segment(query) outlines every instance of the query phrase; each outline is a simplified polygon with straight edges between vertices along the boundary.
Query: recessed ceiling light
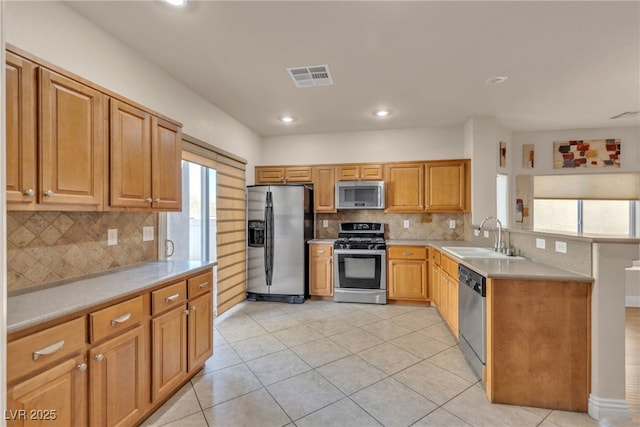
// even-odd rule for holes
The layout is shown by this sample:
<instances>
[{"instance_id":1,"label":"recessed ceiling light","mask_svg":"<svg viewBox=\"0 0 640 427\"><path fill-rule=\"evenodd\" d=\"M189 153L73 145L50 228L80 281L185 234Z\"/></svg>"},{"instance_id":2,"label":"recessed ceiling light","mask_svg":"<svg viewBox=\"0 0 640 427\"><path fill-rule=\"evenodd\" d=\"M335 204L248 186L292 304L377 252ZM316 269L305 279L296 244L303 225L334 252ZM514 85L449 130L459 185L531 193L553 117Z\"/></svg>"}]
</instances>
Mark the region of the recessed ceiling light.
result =
<instances>
[{"instance_id":1,"label":"recessed ceiling light","mask_svg":"<svg viewBox=\"0 0 640 427\"><path fill-rule=\"evenodd\" d=\"M175 7L182 7L186 5L187 1L188 0L165 0L165 2Z\"/></svg>"},{"instance_id":2,"label":"recessed ceiling light","mask_svg":"<svg viewBox=\"0 0 640 427\"><path fill-rule=\"evenodd\" d=\"M391 113L391 111L387 109L378 109L373 111L374 116L379 117L386 117L390 115Z\"/></svg>"},{"instance_id":3,"label":"recessed ceiling light","mask_svg":"<svg viewBox=\"0 0 640 427\"><path fill-rule=\"evenodd\" d=\"M508 76L494 76L485 80L485 84L490 85L500 84L505 82L508 78Z\"/></svg>"},{"instance_id":4,"label":"recessed ceiling light","mask_svg":"<svg viewBox=\"0 0 640 427\"><path fill-rule=\"evenodd\" d=\"M282 116L278 118L280 119L279 120L284 123L291 123L295 121L296 120L294 117L288 116Z\"/></svg>"}]
</instances>

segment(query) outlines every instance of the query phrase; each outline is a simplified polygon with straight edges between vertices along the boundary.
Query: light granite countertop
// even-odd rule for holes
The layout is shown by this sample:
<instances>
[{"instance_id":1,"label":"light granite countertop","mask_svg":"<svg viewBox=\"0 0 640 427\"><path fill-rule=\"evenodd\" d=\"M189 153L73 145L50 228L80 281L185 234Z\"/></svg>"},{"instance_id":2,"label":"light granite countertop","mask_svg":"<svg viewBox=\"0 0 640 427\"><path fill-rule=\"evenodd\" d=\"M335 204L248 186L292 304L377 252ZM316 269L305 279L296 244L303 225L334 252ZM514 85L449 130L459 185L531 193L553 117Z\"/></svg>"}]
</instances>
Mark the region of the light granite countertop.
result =
<instances>
[{"instance_id":1,"label":"light granite countertop","mask_svg":"<svg viewBox=\"0 0 640 427\"><path fill-rule=\"evenodd\" d=\"M154 261L126 267L94 276L43 287L32 291L11 295L7 298L7 333L9 334L22 330L113 300L132 294L195 271L216 265L216 263L191 261Z\"/></svg>"},{"instance_id":2,"label":"light granite countertop","mask_svg":"<svg viewBox=\"0 0 640 427\"><path fill-rule=\"evenodd\" d=\"M313 239L306 242L309 244L332 244L334 243L336 239Z\"/></svg>"}]
</instances>

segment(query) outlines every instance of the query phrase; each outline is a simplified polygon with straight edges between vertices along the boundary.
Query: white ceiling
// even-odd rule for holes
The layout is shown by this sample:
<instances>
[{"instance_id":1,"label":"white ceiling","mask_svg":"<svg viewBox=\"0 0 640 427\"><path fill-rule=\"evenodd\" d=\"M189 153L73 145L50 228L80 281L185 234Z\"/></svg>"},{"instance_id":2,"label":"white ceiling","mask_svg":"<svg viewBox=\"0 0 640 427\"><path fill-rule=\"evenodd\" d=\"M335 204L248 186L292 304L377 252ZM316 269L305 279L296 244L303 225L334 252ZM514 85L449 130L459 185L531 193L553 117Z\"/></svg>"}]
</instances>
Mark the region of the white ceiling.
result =
<instances>
[{"instance_id":1,"label":"white ceiling","mask_svg":"<svg viewBox=\"0 0 640 427\"><path fill-rule=\"evenodd\" d=\"M610 120L617 113L640 110L640 2L516 1L507 2L363 1L191 1L185 8L175 9L159 1L72 1L69 5L234 118L263 136L440 126L461 126L471 117L494 116L503 127L515 131L527 131L640 125L640 117ZM335 85L297 89L286 71L288 67L329 64ZM391 108L394 114L384 119L373 118L372 111L378 107ZM507 74L508 80L500 85L485 85L486 78ZM287 126L276 119L285 114L293 115L299 120Z\"/></svg>"}]
</instances>

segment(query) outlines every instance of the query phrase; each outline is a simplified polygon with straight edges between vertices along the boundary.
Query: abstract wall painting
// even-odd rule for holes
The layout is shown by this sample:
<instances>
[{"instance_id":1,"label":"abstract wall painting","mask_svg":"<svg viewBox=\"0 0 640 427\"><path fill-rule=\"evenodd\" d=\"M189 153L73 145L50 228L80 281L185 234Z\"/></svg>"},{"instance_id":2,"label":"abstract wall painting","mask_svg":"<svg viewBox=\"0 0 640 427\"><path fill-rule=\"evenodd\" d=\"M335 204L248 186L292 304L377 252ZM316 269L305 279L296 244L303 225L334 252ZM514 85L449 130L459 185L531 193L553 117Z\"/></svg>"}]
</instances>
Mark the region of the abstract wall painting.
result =
<instances>
[{"instance_id":1,"label":"abstract wall painting","mask_svg":"<svg viewBox=\"0 0 640 427\"><path fill-rule=\"evenodd\" d=\"M523 144L523 157L522 168L525 169L530 169L534 168L534 158L535 148L534 144Z\"/></svg>"},{"instance_id":2,"label":"abstract wall painting","mask_svg":"<svg viewBox=\"0 0 640 427\"><path fill-rule=\"evenodd\" d=\"M621 143L620 139L600 139L596 140L581 140L559 141L554 141L554 169L571 168L595 168L610 167L619 168L621 159Z\"/></svg>"},{"instance_id":3,"label":"abstract wall painting","mask_svg":"<svg viewBox=\"0 0 640 427\"><path fill-rule=\"evenodd\" d=\"M499 142L499 166L503 168L506 167L506 163L507 163L506 159L507 153L506 142Z\"/></svg>"}]
</instances>

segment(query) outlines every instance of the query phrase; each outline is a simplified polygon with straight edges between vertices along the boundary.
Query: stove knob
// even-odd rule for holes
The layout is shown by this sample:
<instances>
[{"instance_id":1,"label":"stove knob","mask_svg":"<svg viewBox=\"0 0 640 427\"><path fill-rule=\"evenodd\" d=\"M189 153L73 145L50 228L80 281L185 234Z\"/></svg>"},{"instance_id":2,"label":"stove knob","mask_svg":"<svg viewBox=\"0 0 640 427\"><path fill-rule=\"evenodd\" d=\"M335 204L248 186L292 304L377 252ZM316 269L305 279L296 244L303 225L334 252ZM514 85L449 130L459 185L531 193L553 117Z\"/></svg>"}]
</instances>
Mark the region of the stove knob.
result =
<instances>
[{"instance_id":1,"label":"stove knob","mask_svg":"<svg viewBox=\"0 0 640 427\"><path fill-rule=\"evenodd\" d=\"M372 250L375 249L375 245L371 244L370 243L367 247L368 250Z\"/></svg>"}]
</instances>

